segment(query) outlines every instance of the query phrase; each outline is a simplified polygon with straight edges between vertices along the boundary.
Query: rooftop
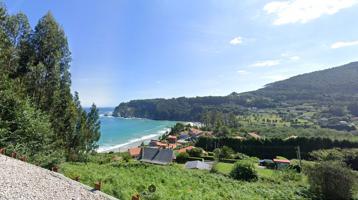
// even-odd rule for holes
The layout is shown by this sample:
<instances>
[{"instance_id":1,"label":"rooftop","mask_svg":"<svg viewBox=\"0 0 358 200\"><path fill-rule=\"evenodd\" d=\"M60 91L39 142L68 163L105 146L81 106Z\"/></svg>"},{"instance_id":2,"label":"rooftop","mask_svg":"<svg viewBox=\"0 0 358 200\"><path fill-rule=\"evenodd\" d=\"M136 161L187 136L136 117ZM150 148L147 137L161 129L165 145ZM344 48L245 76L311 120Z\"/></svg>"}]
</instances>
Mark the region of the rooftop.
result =
<instances>
[{"instance_id":1,"label":"rooftop","mask_svg":"<svg viewBox=\"0 0 358 200\"><path fill-rule=\"evenodd\" d=\"M128 150L128 154L129 152L130 156L135 157L139 156L141 151L141 148L139 147L132 147L134 148L129 148Z\"/></svg>"}]
</instances>

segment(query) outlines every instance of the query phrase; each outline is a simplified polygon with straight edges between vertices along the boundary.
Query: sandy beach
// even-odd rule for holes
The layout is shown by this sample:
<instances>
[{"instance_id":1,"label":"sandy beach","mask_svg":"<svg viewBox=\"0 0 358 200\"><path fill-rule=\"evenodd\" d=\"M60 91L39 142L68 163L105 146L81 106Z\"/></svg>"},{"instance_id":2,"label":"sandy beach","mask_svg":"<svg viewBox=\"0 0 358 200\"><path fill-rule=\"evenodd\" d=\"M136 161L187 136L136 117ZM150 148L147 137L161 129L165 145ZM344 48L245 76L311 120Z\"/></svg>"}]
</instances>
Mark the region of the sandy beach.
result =
<instances>
[{"instance_id":1,"label":"sandy beach","mask_svg":"<svg viewBox=\"0 0 358 200\"><path fill-rule=\"evenodd\" d=\"M142 138L144 139L139 139L136 141L129 141L128 143L120 144L116 146L110 147L103 149L99 149L96 151L100 153L117 152L124 152L128 151L129 148L141 146L140 145L143 143L141 142L148 143L153 139L158 139L162 134L158 134L160 135L155 135L147 137Z\"/></svg>"}]
</instances>

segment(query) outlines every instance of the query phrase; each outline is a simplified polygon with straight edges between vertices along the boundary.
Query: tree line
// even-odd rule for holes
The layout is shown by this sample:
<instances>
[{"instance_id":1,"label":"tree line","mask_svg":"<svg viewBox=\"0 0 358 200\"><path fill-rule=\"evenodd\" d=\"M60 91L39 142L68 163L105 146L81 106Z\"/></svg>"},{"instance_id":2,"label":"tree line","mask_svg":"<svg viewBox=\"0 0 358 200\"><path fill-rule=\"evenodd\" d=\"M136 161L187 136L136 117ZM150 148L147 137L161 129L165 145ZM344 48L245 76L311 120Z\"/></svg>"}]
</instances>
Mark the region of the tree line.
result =
<instances>
[{"instance_id":1,"label":"tree line","mask_svg":"<svg viewBox=\"0 0 358 200\"><path fill-rule=\"evenodd\" d=\"M237 152L243 153L250 156L253 156L264 159L265 158L274 158L277 156L281 156L285 157L289 159L297 158L297 147L300 147L300 150L302 159L309 159L310 157L309 153L315 150L323 149L340 148L358 148L358 142L351 141L345 140L334 140L327 138L312 138L302 137L286 139L275 138L258 140L254 139L250 139L244 140L234 138L230 138L200 137L194 146L200 147L207 151L213 151L218 148L221 148L225 146L230 148Z\"/></svg>"},{"instance_id":2,"label":"tree line","mask_svg":"<svg viewBox=\"0 0 358 200\"><path fill-rule=\"evenodd\" d=\"M78 93L72 94L70 89L71 83L70 65L71 61L71 55L64 30L56 21L50 11L40 19L36 26L32 29L25 14L19 13L12 15L8 14L5 6L0 4L0 135L0 148L4 147L11 151L16 151L29 157L32 161L42 165L48 166L63 159L72 160L80 160L85 158L87 154L97 148L97 142L100 137L100 125L98 111L94 103L88 113L81 106Z\"/></svg>"}]
</instances>

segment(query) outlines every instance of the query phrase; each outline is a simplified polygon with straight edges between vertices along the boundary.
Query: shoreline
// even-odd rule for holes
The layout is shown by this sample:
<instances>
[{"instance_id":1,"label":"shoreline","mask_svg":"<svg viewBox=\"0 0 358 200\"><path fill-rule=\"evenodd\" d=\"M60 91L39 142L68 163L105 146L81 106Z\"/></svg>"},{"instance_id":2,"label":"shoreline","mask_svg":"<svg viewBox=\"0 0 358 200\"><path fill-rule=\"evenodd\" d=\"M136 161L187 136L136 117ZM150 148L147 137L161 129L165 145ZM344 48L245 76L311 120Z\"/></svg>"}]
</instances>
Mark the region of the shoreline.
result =
<instances>
[{"instance_id":1,"label":"shoreline","mask_svg":"<svg viewBox=\"0 0 358 200\"><path fill-rule=\"evenodd\" d=\"M147 135L143 135L142 137L130 139L128 141L110 146L104 147L100 147L95 151L98 153L120 152L125 152L129 149L131 148L141 146L142 142L147 143L151 140L156 139L158 139L163 135L169 132L170 132L171 128L166 128L162 130L161 130L156 133L149 134ZM100 118L105 117L115 118L119 118L131 120L132 119L147 120L151 120L153 119L137 118L125 118L121 117L107 116L102 114ZM203 125L199 122L186 122L174 121L178 123L189 124L193 126L199 126ZM171 121L169 120L162 120L165 121Z\"/></svg>"},{"instance_id":2,"label":"shoreline","mask_svg":"<svg viewBox=\"0 0 358 200\"><path fill-rule=\"evenodd\" d=\"M128 151L129 148L137 147L141 145L142 142L146 143L153 139L157 139L171 130L170 128L167 128L165 129L158 132L160 133L154 134L145 135L139 138L135 138L130 140L127 142L116 145L114 145L110 147L103 147L96 150L97 153L101 153L118 152L124 152Z\"/></svg>"}]
</instances>

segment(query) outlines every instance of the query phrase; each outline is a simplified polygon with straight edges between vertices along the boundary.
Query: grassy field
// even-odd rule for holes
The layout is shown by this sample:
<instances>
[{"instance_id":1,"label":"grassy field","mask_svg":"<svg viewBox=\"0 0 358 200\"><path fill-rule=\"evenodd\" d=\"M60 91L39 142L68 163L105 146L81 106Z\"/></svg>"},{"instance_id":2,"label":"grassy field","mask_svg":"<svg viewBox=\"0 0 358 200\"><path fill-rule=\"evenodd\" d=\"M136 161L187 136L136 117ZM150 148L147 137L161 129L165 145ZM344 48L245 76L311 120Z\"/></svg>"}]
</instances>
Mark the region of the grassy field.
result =
<instances>
[{"instance_id":1,"label":"grassy field","mask_svg":"<svg viewBox=\"0 0 358 200\"><path fill-rule=\"evenodd\" d=\"M231 199L235 200L242 199L278 199L306 199L305 194L308 186L300 174L294 174L283 172L279 174L269 174L271 170L268 171L264 170L258 172L260 179L256 182L244 182L234 180L224 175L211 173L206 171L183 169L183 165L160 166L156 165L144 164L133 161L129 163L112 162L104 164L90 163L86 164L82 163L65 163L60 166L61 172L65 175L71 178L76 176L80 176L80 181L85 184L93 186L96 181L101 180L103 183L103 191L120 199L130 199L131 195L144 191L149 185L154 184L157 190L151 198L143 198L146 199L170 199L205 200L214 199L218 200L223 199L227 200ZM223 174L227 174L231 170L232 164L220 163L218 167Z\"/></svg>"}]
</instances>

